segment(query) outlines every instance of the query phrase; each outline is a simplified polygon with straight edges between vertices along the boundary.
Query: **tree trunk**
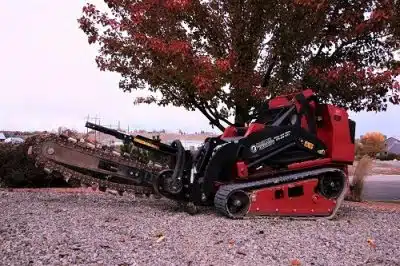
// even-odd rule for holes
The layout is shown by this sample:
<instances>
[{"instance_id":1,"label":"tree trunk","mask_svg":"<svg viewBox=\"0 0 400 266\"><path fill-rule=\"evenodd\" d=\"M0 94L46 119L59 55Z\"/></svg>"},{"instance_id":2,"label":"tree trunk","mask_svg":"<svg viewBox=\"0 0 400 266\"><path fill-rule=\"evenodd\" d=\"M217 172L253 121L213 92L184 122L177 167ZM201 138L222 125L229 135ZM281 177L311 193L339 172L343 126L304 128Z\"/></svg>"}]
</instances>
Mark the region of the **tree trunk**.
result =
<instances>
[{"instance_id":1,"label":"tree trunk","mask_svg":"<svg viewBox=\"0 0 400 266\"><path fill-rule=\"evenodd\" d=\"M236 105L235 110L235 122L234 124L235 126L244 127L247 122L248 124L249 116L249 112L247 107Z\"/></svg>"}]
</instances>

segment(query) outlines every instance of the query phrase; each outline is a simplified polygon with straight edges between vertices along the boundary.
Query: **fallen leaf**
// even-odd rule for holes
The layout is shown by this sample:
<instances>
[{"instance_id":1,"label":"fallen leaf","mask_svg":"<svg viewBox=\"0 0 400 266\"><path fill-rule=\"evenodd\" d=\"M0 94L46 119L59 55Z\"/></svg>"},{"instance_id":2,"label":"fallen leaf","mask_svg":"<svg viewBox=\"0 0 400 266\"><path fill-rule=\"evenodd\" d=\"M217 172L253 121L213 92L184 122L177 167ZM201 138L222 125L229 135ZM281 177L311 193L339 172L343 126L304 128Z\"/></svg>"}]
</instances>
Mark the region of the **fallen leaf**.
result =
<instances>
[{"instance_id":1,"label":"fallen leaf","mask_svg":"<svg viewBox=\"0 0 400 266\"><path fill-rule=\"evenodd\" d=\"M369 238L367 241L370 246L375 249L376 249L376 245L374 240Z\"/></svg>"},{"instance_id":2,"label":"fallen leaf","mask_svg":"<svg viewBox=\"0 0 400 266\"><path fill-rule=\"evenodd\" d=\"M159 242L163 241L165 237L164 235L163 235L159 237L156 242L158 243Z\"/></svg>"},{"instance_id":3,"label":"fallen leaf","mask_svg":"<svg viewBox=\"0 0 400 266\"><path fill-rule=\"evenodd\" d=\"M294 266L300 266L301 264L300 260L299 259L295 259L291 261L291 265Z\"/></svg>"}]
</instances>

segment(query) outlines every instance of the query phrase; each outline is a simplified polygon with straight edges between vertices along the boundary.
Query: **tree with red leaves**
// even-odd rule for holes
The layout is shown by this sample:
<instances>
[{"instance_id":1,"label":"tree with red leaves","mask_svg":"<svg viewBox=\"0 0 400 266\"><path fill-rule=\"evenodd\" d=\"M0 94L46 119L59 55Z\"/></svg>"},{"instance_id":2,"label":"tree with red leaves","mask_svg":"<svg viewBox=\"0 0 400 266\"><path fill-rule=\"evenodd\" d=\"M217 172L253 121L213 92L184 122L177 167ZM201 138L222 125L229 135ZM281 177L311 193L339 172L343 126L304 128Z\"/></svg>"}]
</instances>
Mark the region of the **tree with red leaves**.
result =
<instances>
[{"instance_id":1,"label":"tree with red leaves","mask_svg":"<svg viewBox=\"0 0 400 266\"><path fill-rule=\"evenodd\" d=\"M355 111L385 111L389 103L400 104L400 86L396 79L400 72L399 63L395 61L393 52L400 47L399 35L399 1L390 0L356 0L350 1L328 0L241 0L237 1L213 0L104 0L109 9L102 11L90 3L83 7L83 16L79 19L80 27L87 35L89 43L99 45L100 49L96 60L100 70L121 73L120 88L126 91L147 89L151 95L135 99L135 103L155 103L161 106L170 104L202 112L212 125L222 130L226 124L231 124L230 118L233 114L239 124L251 121L258 106L267 99L276 95L312 87L324 101Z\"/></svg>"}]
</instances>

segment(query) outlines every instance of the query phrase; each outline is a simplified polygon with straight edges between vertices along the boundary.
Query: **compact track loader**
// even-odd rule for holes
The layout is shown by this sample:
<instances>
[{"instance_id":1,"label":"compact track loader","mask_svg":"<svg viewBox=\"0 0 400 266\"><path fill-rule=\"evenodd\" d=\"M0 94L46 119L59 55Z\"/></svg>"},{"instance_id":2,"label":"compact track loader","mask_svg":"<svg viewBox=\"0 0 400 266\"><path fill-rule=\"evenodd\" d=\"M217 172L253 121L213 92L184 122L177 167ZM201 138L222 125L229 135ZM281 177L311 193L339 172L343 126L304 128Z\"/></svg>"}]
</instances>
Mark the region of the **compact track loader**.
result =
<instances>
[{"instance_id":1,"label":"compact track loader","mask_svg":"<svg viewBox=\"0 0 400 266\"><path fill-rule=\"evenodd\" d=\"M89 185L97 184L100 190L113 189L121 193L130 192L165 197L183 204L188 212L193 214L198 212L198 206L215 206L217 212L231 218L241 218L253 216L269 215L305 217L334 217L343 200L348 184L348 165L352 165L354 158L355 122L349 118L346 110L333 105L320 103L318 98L312 90L308 89L297 93L279 96L268 101L257 119L247 126L228 126L220 136L207 138L200 149L195 154L185 149L178 139L169 144L139 135L135 136L87 122L86 127L111 135L142 149L158 153L168 159L167 163L147 162L128 154L123 154L66 136L52 134L35 136L29 140L28 154L35 159L38 167L42 167L48 172L57 172L62 174L66 180L77 179L84 184Z\"/></svg>"}]
</instances>

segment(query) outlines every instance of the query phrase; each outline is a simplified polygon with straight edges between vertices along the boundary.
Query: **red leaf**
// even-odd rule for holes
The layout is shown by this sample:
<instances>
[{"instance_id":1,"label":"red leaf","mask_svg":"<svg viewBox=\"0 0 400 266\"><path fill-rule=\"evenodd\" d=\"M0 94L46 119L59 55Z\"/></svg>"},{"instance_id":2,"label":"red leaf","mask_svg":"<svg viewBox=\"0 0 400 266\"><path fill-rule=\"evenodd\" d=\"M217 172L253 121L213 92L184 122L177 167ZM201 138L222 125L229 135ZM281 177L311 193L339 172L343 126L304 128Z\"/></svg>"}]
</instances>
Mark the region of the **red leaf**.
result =
<instances>
[{"instance_id":1,"label":"red leaf","mask_svg":"<svg viewBox=\"0 0 400 266\"><path fill-rule=\"evenodd\" d=\"M225 72L229 70L230 68L230 63L229 59L219 59L216 61L216 65L218 69L222 72Z\"/></svg>"},{"instance_id":2,"label":"red leaf","mask_svg":"<svg viewBox=\"0 0 400 266\"><path fill-rule=\"evenodd\" d=\"M301 265L301 261L298 259L294 259L291 261L291 265L294 266L300 266Z\"/></svg>"},{"instance_id":3,"label":"red leaf","mask_svg":"<svg viewBox=\"0 0 400 266\"><path fill-rule=\"evenodd\" d=\"M371 20L376 21L380 21L389 19L390 15L384 10L380 9L374 9L376 10L372 11L371 16Z\"/></svg>"},{"instance_id":4,"label":"red leaf","mask_svg":"<svg viewBox=\"0 0 400 266\"><path fill-rule=\"evenodd\" d=\"M132 22L135 24L139 24L142 22L144 15L155 3L155 1L153 0L143 0L143 1L136 3L135 3L130 6L131 18Z\"/></svg>"},{"instance_id":5,"label":"red leaf","mask_svg":"<svg viewBox=\"0 0 400 266\"><path fill-rule=\"evenodd\" d=\"M168 9L172 11L180 11L184 10L189 6L190 2L190 0L165 0L164 6Z\"/></svg>"},{"instance_id":6,"label":"red leaf","mask_svg":"<svg viewBox=\"0 0 400 266\"><path fill-rule=\"evenodd\" d=\"M359 71L357 71L356 74L357 78L362 79L366 78L365 77L365 72Z\"/></svg>"},{"instance_id":7,"label":"red leaf","mask_svg":"<svg viewBox=\"0 0 400 266\"><path fill-rule=\"evenodd\" d=\"M308 72L309 75L313 76L317 76L319 73L320 72L318 68L316 67L312 67Z\"/></svg>"},{"instance_id":8,"label":"red leaf","mask_svg":"<svg viewBox=\"0 0 400 266\"><path fill-rule=\"evenodd\" d=\"M334 82L339 78L339 69L333 69L329 71L327 75L328 80L333 83Z\"/></svg>"},{"instance_id":9,"label":"red leaf","mask_svg":"<svg viewBox=\"0 0 400 266\"><path fill-rule=\"evenodd\" d=\"M323 0L294 0L294 3L298 5L305 6L313 9L317 11L327 8L329 5L329 1Z\"/></svg>"},{"instance_id":10,"label":"red leaf","mask_svg":"<svg viewBox=\"0 0 400 266\"><path fill-rule=\"evenodd\" d=\"M150 104L156 102L156 99L152 96L148 96L146 97L136 97L134 101L134 105L142 104L142 103L146 104Z\"/></svg>"},{"instance_id":11,"label":"red leaf","mask_svg":"<svg viewBox=\"0 0 400 266\"><path fill-rule=\"evenodd\" d=\"M171 42L168 48L168 49L171 54L178 54L180 53L186 56L188 55L191 49L191 45L186 41L175 40Z\"/></svg>"},{"instance_id":12,"label":"red leaf","mask_svg":"<svg viewBox=\"0 0 400 266\"><path fill-rule=\"evenodd\" d=\"M355 29L356 33L358 34L363 32L366 28L366 24L365 23L361 23L357 25Z\"/></svg>"},{"instance_id":13,"label":"red leaf","mask_svg":"<svg viewBox=\"0 0 400 266\"><path fill-rule=\"evenodd\" d=\"M95 43L97 40L97 35L92 35L88 37L88 40L89 44Z\"/></svg>"},{"instance_id":14,"label":"red leaf","mask_svg":"<svg viewBox=\"0 0 400 266\"><path fill-rule=\"evenodd\" d=\"M211 58L208 56L200 56L196 61L195 59L195 64L202 70L200 71L207 72L212 72L213 64L212 66Z\"/></svg>"},{"instance_id":15,"label":"red leaf","mask_svg":"<svg viewBox=\"0 0 400 266\"><path fill-rule=\"evenodd\" d=\"M193 83L199 91L199 92L203 93L207 93L212 91L213 90L212 81L208 78L204 76L200 75L196 75L193 80Z\"/></svg>"},{"instance_id":16,"label":"red leaf","mask_svg":"<svg viewBox=\"0 0 400 266\"><path fill-rule=\"evenodd\" d=\"M393 75L400 75L400 67L397 67L397 68L393 70Z\"/></svg>"},{"instance_id":17,"label":"red leaf","mask_svg":"<svg viewBox=\"0 0 400 266\"><path fill-rule=\"evenodd\" d=\"M151 49L157 52L162 53L166 53L167 51L167 46L161 39L154 37L153 37L149 39L149 45Z\"/></svg>"},{"instance_id":18,"label":"red leaf","mask_svg":"<svg viewBox=\"0 0 400 266\"><path fill-rule=\"evenodd\" d=\"M82 9L83 13L84 13L89 16L94 15L97 11L96 7L94 6L96 5L90 4L86 4Z\"/></svg>"},{"instance_id":19,"label":"red leaf","mask_svg":"<svg viewBox=\"0 0 400 266\"><path fill-rule=\"evenodd\" d=\"M141 33L135 33L133 36L136 40L141 41L146 41L148 39L145 34Z\"/></svg>"},{"instance_id":20,"label":"red leaf","mask_svg":"<svg viewBox=\"0 0 400 266\"><path fill-rule=\"evenodd\" d=\"M397 80L395 83L394 81L393 88L395 90L400 90L400 84Z\"/></svg>"},{"instance_id":21,"label":"red leaf","mask_svg":"<svg viewBox=\"0 0 400 266\"><path fill-rule=\"evenodd\" d=\"M251 94L254 98L261 99L262 99L268 96L269 92L268 89L255 86L255 87L252 88Z\"/></svg>"},{"instance_id":22,"label":"red leaf","mask_svg":"<svg viewBox=\"0 0 400 266\"><path fill-rule=\"evenodd\" d=\"M113 30L114 28L114 30L119 28L120 25L119 24L115 19L108 19L107 21L106 19L106 24L110 25Z\"/></svg>"}]
</instances>

